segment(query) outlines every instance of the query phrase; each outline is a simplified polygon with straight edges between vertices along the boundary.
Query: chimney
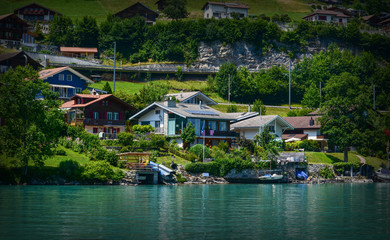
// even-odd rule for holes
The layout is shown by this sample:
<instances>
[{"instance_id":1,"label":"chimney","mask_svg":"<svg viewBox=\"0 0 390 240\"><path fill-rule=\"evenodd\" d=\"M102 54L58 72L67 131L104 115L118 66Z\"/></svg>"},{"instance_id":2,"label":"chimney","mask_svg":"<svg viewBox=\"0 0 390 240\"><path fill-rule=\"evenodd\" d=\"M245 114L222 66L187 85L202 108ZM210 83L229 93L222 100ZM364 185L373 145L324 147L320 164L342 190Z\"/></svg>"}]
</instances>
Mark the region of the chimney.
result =
<instances>
[{"instance_id":1,"label":"chimney","mask_svg":"<svg viewBox=\"0 0 390 240\"><path fill-rule=\"evenodd\" d=\"M91 93L93 94L91 95L98 95L98 94L95 89L92 89Z\"/></svg>"},{"instance_id":2,"label":"chimney","mask_svg":"<svg viewBox=\"0 0 390 240\"><path fill-rule=\"evenodd\" d=\"M176 100L173 100L171 96L170 96L167 102L167 106L170 107L176 107Z\"/></svg>"},{"instance_id":3,"label":"chimney","mask_svg":"<svg viewBox=\"0 0 390 240\"><path fill-rule=\"evenodd\" d=\"M202 102L203 101L199 100L199 108L202 109Z\"/></svg>"},{"instance_id":4,"label":"chimney","mask_svg":"<svg viewBox=\"0 0 390 240\"><path fill-rule=\"evenodd\" d=\"M309 125L311 126L315 126L313 125L315 124L313 119L312 116L309 122Z\"/></svg>"},{"instance_id":5,"label":"chimney","mask_svg":"<svg viewBox=\"0 0 390 240\"><path fill-rule=\"evenodd\" d=\"M249 103L248 108L248 112L251 112L251 105Z\"/></svg>"}]
</instances>

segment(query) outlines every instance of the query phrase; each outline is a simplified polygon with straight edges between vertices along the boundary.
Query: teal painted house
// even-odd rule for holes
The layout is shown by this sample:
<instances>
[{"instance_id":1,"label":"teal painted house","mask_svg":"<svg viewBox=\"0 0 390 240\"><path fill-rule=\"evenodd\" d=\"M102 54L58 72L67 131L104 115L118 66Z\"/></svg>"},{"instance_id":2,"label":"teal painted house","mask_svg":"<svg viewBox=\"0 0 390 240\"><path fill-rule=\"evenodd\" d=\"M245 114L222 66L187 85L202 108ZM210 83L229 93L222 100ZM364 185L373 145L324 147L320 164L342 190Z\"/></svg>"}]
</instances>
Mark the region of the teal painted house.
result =
<instances>
[{"instance_id":1,"label":"teal painted house","mask_svg":"<svg viewBox=\"0 0 390 240\"><path fill-rule=\"evenodd\" d=\"M75 70L69 67L59 67L61 68L56 68L43 70L39 72L40 79L42 79L46 82L48 82L52 91L59 93L59 98L64 100L68 100L76 94L80 93L87 88L89 83L90 84L94 82L88 78Z\"/></svg>"}]
</instances>

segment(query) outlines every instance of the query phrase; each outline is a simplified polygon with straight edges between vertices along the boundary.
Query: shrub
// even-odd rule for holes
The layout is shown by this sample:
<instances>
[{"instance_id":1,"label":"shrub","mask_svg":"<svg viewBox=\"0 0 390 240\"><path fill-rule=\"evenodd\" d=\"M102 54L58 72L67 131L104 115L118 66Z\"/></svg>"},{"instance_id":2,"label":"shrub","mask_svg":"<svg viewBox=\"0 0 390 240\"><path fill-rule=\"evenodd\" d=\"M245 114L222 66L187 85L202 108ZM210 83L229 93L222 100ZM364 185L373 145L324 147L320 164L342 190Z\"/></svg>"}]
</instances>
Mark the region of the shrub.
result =
<instances>
[{"instance_id":1,"label":"shrub","mask_svg":"<svg viewBox=\"0 0 390 240\"><path fill-rule=\"evenodd\" d=\"M360 167L360 165L359 163L343 162L337 162L333 164L333 166L335 170L338 174L345 174L343 173L347 170L351 170L350 169L352 165L353 171L359 171Z\"/></svg>"},{"instance_id":2,"label":"shrub","mask_svg":"<svg viewBox=\"0 0 390 240\"><path fill-rule=\"evenodd\" d=\"M163 148L165 147L167 142L166 139L164 135L156 134L151 134L150 137L152 147L157 148Z\"/></svg>"},{"instance_id":3,"label":"shrub","mask_svg":"<svg viewBox=\"0 0 390 240\"><path fill-rule=\"evenodd\" d=\"M66 154L65 150L61 149L57 149L56 151L56 155L66 156Z\"/></svg>"},{"instance_id":4,"label":"shrub","mask_svg":"<svg viewBox=\"0 0 390 240\"><path fill-rule=\"evenodd\" d=\"M229 144L226 142L221 141L218 145L218 148L223 151L226 152L229 150Z\"/></svg>"},{"instance_id":5,"label":"shrub","mask_svg":"<svg viewBox=\"0 0 390 240\"><path fill-rule=\"evenodd\" d=\"M130 152L130 151L129 147L122 147L120 151L120 153Z\"/></svg>"},{"instance_id":6,"label":"shrub","mask_svg":"<svg viewBox=\"0 0 390 240\"><path fill-rule=\"evenodd\" d=\"M237 105L228 105L227 109L227 113L231 113L238 112L238 110Z\"/></svg>"},{"instance_id":7,"label":"shrub","mask_svg":"<svg viewBox=\"0 0 390 240\"><path fill-rule=\"evenodd\" d=\"M121 132L117 134L117 138L120 145L125 146L131 146L133 144L134 136L135 135L125 132Z\"/></svg>"},{"instance_id":8,"label":"shrub","mask_svg":"<svg viewBox=\"0 0 390 240\"><path fill-rule=\"evenodd\" d=\"M190 152L194 154L198 157L198 161L199 160L203 159L203 147L204 149L204 157L206 158L210 158L211 156L211 151L208 147L201 144L197 144L193 146L189 149L189 153Z\"/></svg>"},{"instance_id":9,"label":"shrub","mask_svg":"<svg viewBox=\"0 0 390 240\"><path fill-rule=\"evenodd\" d=\"M187 179L180 174L178 173L176 176L177 182L179 183L183 183L187 181Z\"/></svg>"},{"instance_id":10,"label":"shrub","mask_svg":"<svg viewBox=\"0 0 390 240\"><path fill-rule=\"evenodd\" d=\"M118 158L118 157L115 152L110 151L106 151L104 159L105 160L113 166L117 166Z\"/></svg>"},{"instance_id":11,"label":"shrub","mask_svg":"<svg viewBox=\"0 0 390 240\"><path fill-rule=\"evenodd\" d=\"M195 173L208 173L212 175L219 176L220 176L220 164L216 162L201 163L199 162L197 163L192 163L188 164L185 166L185 170L188 172Z\"/></svg>"},{"instance_id":12,"label":"shrub","mask_svg":"<svg viewBox=\"0 0 390 240\"><path fill-rule=\"evenodd\" d=\"M67 160L61 161L59 165L59 173L61 177L69 181L79 180L81 175L82 170L78 162L74 160L69 159Z\"/></svg>"},{"instance_id":13,"label":"shrub","mask_svg":"<svg viewBox=\"0 0 390 240\"><path fill-rule=\"evenodd\" d=\"M132 128L133 131L138 134L143 134L148 133L154 131L154 128L150 125L134 125Z\"/></svg>"},{"instance_id":14,"label":"shrub","mask_svg":"<svg viewBox=\"0 0 390 240\"><path fill-rule=\"evenodd\" d=\"M88 182L93 183L104 183L108 181L108 180L119 181L125 176L123 171L110 165L108 162L104 161L90 161L85 167L84 171L82 174L83 179Z\"/></svg>"},{"instance_id":15,"label":"shrub","mask_svg":"<svg viewBox=\"0 0 390 240\"><path fill-rule=\"evenodd\" d=\"M319 175L323 178L327 179L334 178L334 174L332 170L329 166L326 166L326 167L320 170Z\"/></svg>"}]
</instances>

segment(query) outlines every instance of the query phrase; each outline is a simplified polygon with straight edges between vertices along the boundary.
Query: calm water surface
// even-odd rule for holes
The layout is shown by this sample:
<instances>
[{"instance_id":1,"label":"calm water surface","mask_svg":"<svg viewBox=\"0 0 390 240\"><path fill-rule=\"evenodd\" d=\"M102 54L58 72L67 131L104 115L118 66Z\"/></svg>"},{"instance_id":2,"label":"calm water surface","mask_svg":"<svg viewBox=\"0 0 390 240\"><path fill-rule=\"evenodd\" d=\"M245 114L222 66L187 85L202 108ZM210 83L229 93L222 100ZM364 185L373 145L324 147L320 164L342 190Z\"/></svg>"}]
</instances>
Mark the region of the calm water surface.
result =
<instances>
[{"instance_id":1,"label":"calm water surface","mask_svg":"<svg viewBox=\"0 0 390 240\"><path fill-rule=\"evenodd\" d=\"M174 239L381 239L390 239L390 184L347 184L301 185L288 184L280 185L231 185L158 186L0 186L0 239Z\"/></svg>"}]
</instances>

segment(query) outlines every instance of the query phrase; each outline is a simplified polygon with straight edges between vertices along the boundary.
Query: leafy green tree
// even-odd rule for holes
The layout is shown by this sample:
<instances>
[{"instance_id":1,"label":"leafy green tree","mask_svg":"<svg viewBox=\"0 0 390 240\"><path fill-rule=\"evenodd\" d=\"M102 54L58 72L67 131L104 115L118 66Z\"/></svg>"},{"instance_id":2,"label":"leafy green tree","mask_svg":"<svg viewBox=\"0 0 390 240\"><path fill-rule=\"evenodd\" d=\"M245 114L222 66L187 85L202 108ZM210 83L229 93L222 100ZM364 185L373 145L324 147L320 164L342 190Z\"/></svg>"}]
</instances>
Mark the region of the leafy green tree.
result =
<instances>
[{"instance_id":1,"label":"leafy green tree","mask_svg":"<svg viewBox=\"0 0 390 240\"><path fill-rule=\"evenodd\" d=\"M196 137L195 131L195 127L193 126L191 122L189 123L188 123L181 134L181 138L183 139L184 147L185 149L190 144L195 141Z\"/></svg>"},{"instance_id":2,"label":"leafy green tree","mask_svg":"<svg viewBox=\"0 0 390 240\"><path fill-rule=\"evenodd\" d=\"M142 109L146 107L148 105L152 103L157 101L161 101L166 94L168 94L169 88L168 86L164 84L154 83L148 83L150 84L144 86L139 92L139 93L134 94L133 101L133 102L137 109Z\"/></svg>"},{"instance_id":3,"label":"leafy green tree","mask_svg":"<svg viewBox=\"0 0 390 240\"><path fill-rule=\"evenodd\" d=\"M276 156L280 155L279 154L277 146L277 142L275 141L275 137L269 131L267 127L266 127L258 134L256 134L255 139L258 144L262 149L261 153L260 151L260 156L263 158L267 159L276 160Z\"/></svg>"},{"instance_id":4,"label":"leafy green tree","mask_svg":"<svg viewBox=\"0 0 390 240\"><path fill-rule=\"evenodd\" d=\"M178 19L186 18L188 15L189 14L186 9L187 0L166 0L166 4L163 11L169 18L177 20Z\"/></svg>"},{"instance_id":5,"label":"leafy green tree","mask_svg":"<svg viewBox=\"0 0 390 240\"><path fill-rule=\"evenodd\" d=\"M303 106L313 109L318 108L320 105L320 98L319 89L313 82L310 87L306 91L303 98L302 103Z\"/></svg>"},{"instance_id":6,"label":"leafy green tree","mask_svg":"<svg viewBox=\"0 0 390 240\"><path fill-rule=\"evenodd\" d=\"M344 161L348 162L348 146L361 146L364 132L368 127L368 111L371 106L371 102L364 86L359 84L359 79L349 73L343 73L339 75L331 77L324 89L325 93L325 100L322 105L321 111L325 113L320 119L322 132L329 135L329 144L338 146L344 150Z\"/></svg>"},{"instance_id":7,"label":"leafy green tree","mask_svg":"<svg viewBox=\"0 0 390 240\"><path fill-rule=\"evenodd\" d=\"M53 20L51 23L50 27L50 31L48 35L48 39L52 44L62 46L73 46L74 44L74 33L73 24L72 20L68 17L55 15Z\"/></svg>"},{"instance_id":8,"label":"leafy green tree","mask_svg":"<svg viewBox=\"0 0 390 240\"><path fill-rule=\"evenodd\" d=\"M106 90L108 94L112 94L112 90L108 81L107 81L104 86L103 89L105 92Z\"/></svg>"},{"instance_id":9,"label":"leafy green tree","mask_svg":"<svg viewBox=\"0 0 390 240\"><path fill-rule=\"evenodd\" d=\"M179 66L177 66L177 70L176 74L175 74L178 81L181 81L183 77L182 68Z\"/></svg>"},{"instance_id":10,"label":"leafy green tree","mask_svg":"<svg viewBox=\"0 0 390 240\"><path fill-rule=\"evenodd\" d=\"M227 63L222 64L217 74L216 75L215 80L218 92L219 95L225 99L228 99L228 93L229 77L230 79L230 93L233 98L237 96L239 91L239 79L237 75L237 68L235 64L231 62L227 62Z\"/></svg>"},{"instance_id":11,"label":"leafy green tree","mask_svg":"<svg viewBox=\"0 0 390 240\"><path fill-rule=\"evenodd\" d=\"M19 162L24 168L24 174L27 174L27 169L30 162L34 162L37 166L42 166L45 158L53 154L53 150L61 131L64 130L63 115L58 109L60 102L56 100L58 96L49 90L49 85L41 80L36 72L30 66L25 67L19 67L4 74L0 75L0 117L6 121L5 125L0 127L0 153L17 158ZM43 100L35 99L39 94L43 96Z\"/></svg>"},{"instance_id":12,"label":"leafy green tree","mask_svg":"<svg viewBox=\"0 0 390 240\"><path fill-rule=\"evenodd\" d=\"M94 17L88 16L84 16L81 21L76 21L74 32L75 36L75 42L76 42L78 46L85 47L98 47L99 32L99 28Z\"/></svg>"},{"instance_id":13,"label":"leafy green tree","mask_svg":"<svg viewBox=\"0 0 390 240\"><path fill-rule=\"evenodd\" d=\"M265 115L266 113L266 108L263 104L263 103L260 99L256 99L254 103L253 104L253 111L258 112L260 115L260 111L262 115Z\"/></svg>"},{"instance_id":14,"label":"leafy green tree","mask_svg":"<svg viewBox=\"0 0 390 240\"><path fill-rule=\"evenodd\" d=\"M33 32L37 35L36 40L38 41L40 41L44 40L44 37L41 26L39 22L39 20L36 24L35 31Z\"/></svg>"}]
</instances>

